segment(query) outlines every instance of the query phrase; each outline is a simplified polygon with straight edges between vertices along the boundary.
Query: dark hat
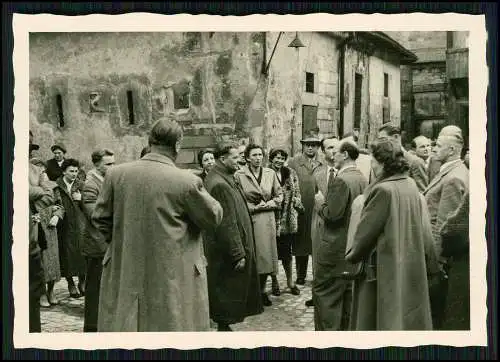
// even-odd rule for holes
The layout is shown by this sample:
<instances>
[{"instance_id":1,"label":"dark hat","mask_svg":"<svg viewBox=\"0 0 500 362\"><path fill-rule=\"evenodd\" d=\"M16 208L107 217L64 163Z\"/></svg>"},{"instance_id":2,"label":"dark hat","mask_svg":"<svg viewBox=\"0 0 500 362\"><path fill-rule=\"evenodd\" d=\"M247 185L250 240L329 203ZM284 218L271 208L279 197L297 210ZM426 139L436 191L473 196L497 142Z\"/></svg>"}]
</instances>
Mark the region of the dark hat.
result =
<instances>
[{"instance_id":1,"label":"dark hat","mask_svg":"<svg viewBox=\"0 0 500 362\"><path fill-rule=\"evenodd\" d=\"M300 142L304 144L305 143L312 143L321 144L321 139L316 135L310 135L303 138Z\"/></svg>"},{"instance_id":2,"label":"dark hat","mask_svg":"<svg viewBox=\"0 0 500 362\"><path fill-rule=\"evenodd\" d=\"M56 144L51 147L51 151L53 152L57 149L61 150L64 153L66 153L66 148L61 144Z\"/></svg>"},{"instance_id":3,"label":"dark hat","mask_svg":"<svg viewBox=\"0 0 500 362\"><path fill-rule=\"evenodd\" d=\"M38 144L30 143L29 146L29 150L30 152L34 150L38 150L40 148Z\"/></svg>"}]
</instances>

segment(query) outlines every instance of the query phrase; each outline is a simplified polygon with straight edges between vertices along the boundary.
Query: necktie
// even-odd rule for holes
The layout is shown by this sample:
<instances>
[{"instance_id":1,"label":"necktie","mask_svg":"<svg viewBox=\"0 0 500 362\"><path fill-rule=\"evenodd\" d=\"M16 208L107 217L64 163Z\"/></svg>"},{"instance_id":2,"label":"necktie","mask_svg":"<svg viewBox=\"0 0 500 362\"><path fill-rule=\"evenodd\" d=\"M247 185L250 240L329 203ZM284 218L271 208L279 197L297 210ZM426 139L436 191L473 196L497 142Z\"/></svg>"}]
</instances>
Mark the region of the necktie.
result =
<instances>
[{"instance_id":1,"label":"necktie","mask_svg":"<svg viewBox=\"0 0 500 362\"><path fill-rule=\"evenodd\" d=\"M331 167L329 173L328 178L328 183L336 176L336 172L335 168L332 167L332 169Z\"/></svg>"}]
</instances>

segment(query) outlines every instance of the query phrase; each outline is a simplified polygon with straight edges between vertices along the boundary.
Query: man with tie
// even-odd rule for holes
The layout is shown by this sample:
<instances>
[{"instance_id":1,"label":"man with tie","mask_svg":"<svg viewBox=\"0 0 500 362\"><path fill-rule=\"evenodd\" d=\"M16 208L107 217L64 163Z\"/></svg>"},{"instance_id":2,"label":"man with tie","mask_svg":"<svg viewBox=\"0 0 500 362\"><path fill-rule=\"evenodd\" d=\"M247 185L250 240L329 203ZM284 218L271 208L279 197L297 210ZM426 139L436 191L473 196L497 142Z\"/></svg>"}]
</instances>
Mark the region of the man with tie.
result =
<instances>
[{"instance_id":1,"label":"man with tie","mask_svg":"<svg viewBox=\"0 0 500 362\"><path fill-rule=\"evenodd\" d=\"M324 159L325 163L316 168L313 173L316 183L316 192L314 210L312 216L311 236L312 242L312 252L313 274L313 279L316 267L315 259L316 247L319 243L323 226L323 221L318 213L319 208L323 205L327 191L329 179L335 177L336 170L334 166L334 153L340 141L335 135L322 140L321 145L322 152L324 153ZM311 299L306 301L305 305L309 307L313 306L313 300Z\"/></svg>"},{"instance_id":2,"label":"man with tie","mask_svg":"<svg viewBox=\"0 0 500 362\"><path fill-rule=\"evenodd\" d=\"M326 199L320 194L316 195L316 204L324 200L318 212L323 221L323 226L320 231L318 237L319 242L315 249L315 272L313 286L313 291L315 330L347 330L349 322L349 316L351 305L351 297L350 282L343 279L342 275L348 265L344 259L352 203L354 199L362 193L368 184L366 179L356 165L356 160L359 155L359 150L355 142L343 141L338 143L331 151L327 150L326 154L332 153L324 158L333 158L335 167L338 171L335 175L329 176Z\"/></svg>"},{"instance_id":3,"label":"man with tie","mask_svg":"<svg viewBox=\"0 0 500 362\"><path fill-rule=\"evenodd\" d=\"M467 168L460 158L463 146L463 139L461 129L455 126L446 126L441 131L436 142L436 146L433 150L434 157L442 163L439 171L422 194L426 197L433 233L435 249L445 275L437 286L431 290L431 304L434 329L442 329L445 316L446 301L448 292L448 278L450 271L450 260L442 256L442 242L440 231L444 223L451 214L457 210L463 199L465 194L469 191L469 172Z\"/></svg>"}]
</instances>

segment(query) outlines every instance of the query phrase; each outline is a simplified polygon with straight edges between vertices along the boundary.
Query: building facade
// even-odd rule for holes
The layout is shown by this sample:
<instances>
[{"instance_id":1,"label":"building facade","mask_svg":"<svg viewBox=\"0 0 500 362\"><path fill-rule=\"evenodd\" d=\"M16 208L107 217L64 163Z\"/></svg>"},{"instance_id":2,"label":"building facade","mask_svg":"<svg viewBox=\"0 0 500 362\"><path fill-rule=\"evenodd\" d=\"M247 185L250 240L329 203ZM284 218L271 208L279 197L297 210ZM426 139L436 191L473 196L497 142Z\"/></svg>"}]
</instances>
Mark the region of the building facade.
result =
<instances>
[{"instance_id":1,"label":"building facade","mask_svg":"<svg viewBox=\"0 0 500 362\"><path fill-rule=\"evenodd\" d=\"M446 125L455 124L462 128L464 135L468 135L468 32L421 31L413 32L389 32L388 34L414 53L419 58L415 63L401 67L401 98L402 116L401 125L406 134L406 141L408 142L417 135L424 135L432 139L436 138L441 128Z\"/></svg>"},{"instance_id":2,"label":"building facade","mask_svg":"<svg viewBox=\"0 0 500 362\"><path fill-rule=\"evenodd\" d=\"M265 33L261 32L126 33L30 33L30 127L41 146L40 158L51 158L50 145L61 141L67 146L68 156L77 158L90 168L90 154L95 147L109 147L115 151L118 163L139 158L140 151L147 143L147 133L155 121L162 117L172 117L181 123L184 129L184 139L178 161L183 167L196 167L196 152L203 147L212 147L219 139L232 139L243 142L254 141L268 149L274 146L283 146L295 153L300 152L300 140L305 133L316 130L322 135L340 134L359 129L361 144L365 144L375 136L377 128L384 122L392 122L399 125L401 121L400 66L415 61L416 57L393 39L381 32L351 32ZM296 48L288 46L297 37L304 46Z\"/></svg>"}]
</instances>

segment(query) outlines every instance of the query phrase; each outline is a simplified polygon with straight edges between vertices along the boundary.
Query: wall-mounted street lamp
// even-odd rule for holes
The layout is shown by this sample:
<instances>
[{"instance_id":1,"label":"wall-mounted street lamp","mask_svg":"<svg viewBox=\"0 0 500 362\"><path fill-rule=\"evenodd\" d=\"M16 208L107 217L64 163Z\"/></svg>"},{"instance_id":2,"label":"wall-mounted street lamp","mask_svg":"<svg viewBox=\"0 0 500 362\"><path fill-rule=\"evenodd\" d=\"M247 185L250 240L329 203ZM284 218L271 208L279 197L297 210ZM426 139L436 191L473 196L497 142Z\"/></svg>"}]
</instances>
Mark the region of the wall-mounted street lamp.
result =
<instances>
[{"instance_id":1,"label":"wall-mounted street lamp","mask_svg":"<svg viewBox=\"0 0 500 362\"><path fill-rule=\"evenodd\" d=\"M298 33L297 31L295 37L292 41L287 47L295 48L297 57L297 64L298 68L297 78L298 76L297 85L297 90L296 97L294 105L292 109L293 114L290 126L291 138L291 157L293 157L295 152L294 131L295 131L296 123L295 123L299 105L300 93L301 92L300 85L301 84L300 80L302 76L302 73L300 69L300 62L299 49L305 46L299 38Z\"/></svg>"},{"instance_id":2,"label":"wall-mounted street lamp","mask_svg":"<svg viewBox=\"0 0 500 362\"><path fill-rule=\"evenodd\" d=\"M305 47L305 46L301 41L298 36L298 32L296 32L296 35L292 42L287 46L290 47L296 48L296 50L301 47Z\"/></svg>"}]
</instances>

